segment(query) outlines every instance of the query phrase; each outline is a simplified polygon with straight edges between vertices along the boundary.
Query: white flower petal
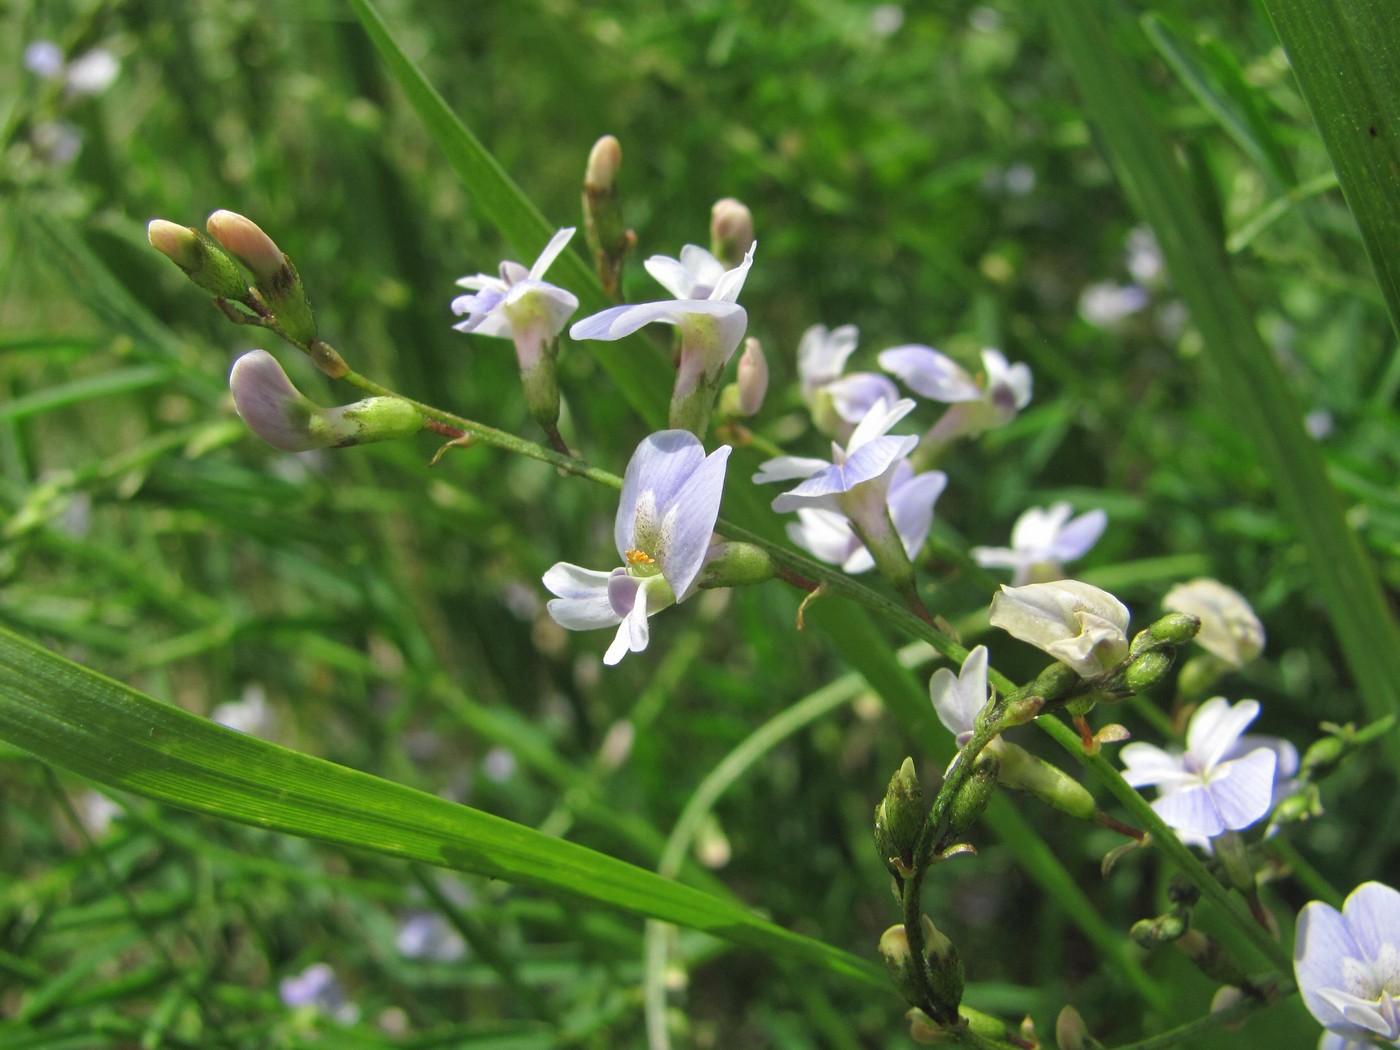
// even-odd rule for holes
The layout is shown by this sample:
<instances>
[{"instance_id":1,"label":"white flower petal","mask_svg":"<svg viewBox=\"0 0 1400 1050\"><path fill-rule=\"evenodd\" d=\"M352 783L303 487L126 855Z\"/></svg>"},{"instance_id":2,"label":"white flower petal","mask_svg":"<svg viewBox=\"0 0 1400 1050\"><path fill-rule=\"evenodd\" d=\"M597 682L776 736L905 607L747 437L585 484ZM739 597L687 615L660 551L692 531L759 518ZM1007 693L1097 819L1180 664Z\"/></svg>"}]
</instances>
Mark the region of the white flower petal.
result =
<instances>
[{"instance_id":1,"label":"white flower petal","mask_svg":"<svg viewBox=\"0 0 1400 1050\"><path fill-rule=\"evenodd\" d=\"M576 231L576 228L571 227L558 230L543 249L528 273L528 278L532 280L539 280L565 248ZM575 308L578 303L575 299Z\"/></svg>"},{"instance_id":2,"label":"white flower petal","mask_svg":"<svg viewBox=\"0 0 1400 1050\"><path fill-rule=\"evenodd\" d=\"M551 567L543 577L544 586L557 597L547 603L548 615L563 627L570 630L590 630L613 626L622 618L614 611L609 600L608 585L611 573L586 569L569 563L560 562Z\"/></svg>"},{"instance_id":3,"label":"white flower petal","mask_svg":"<svg viewBox=\"0 0 1400 1050\"><path fill-rule=\"evenodd\" d=\"M1232 706L1224 697L1215 697L1201 705L1192 716L1187 732L1187 750L1205 770L1213 768L1236 743L1246 727L1258 716L1259 708L1257 701L1244 700Z\"/></svg>"}]
</instances>

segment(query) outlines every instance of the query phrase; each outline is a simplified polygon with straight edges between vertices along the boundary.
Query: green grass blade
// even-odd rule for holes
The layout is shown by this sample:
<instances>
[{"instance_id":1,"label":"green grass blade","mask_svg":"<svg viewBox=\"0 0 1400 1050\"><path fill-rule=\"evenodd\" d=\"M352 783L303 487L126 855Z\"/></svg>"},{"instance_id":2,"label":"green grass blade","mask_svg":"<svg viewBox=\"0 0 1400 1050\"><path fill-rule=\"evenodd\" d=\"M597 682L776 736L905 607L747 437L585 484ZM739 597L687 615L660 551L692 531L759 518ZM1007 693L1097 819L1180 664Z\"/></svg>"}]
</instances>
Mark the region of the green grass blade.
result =
<instances>
[{"instance_id":1,"label":"green grass blade","mask_svg":"<svg viewBox=\"0 0 1400 1050\"><path fill-rule=\"evenodd\" d=\"M1216 401L1255 448L1261 465L1272 480L1280 508L1306 549L1316 593L1326 609L1371 718L1400 710L1400 635L1374 573L1328 481L1320 453L1302 427L1303 415L1247 311L1221 248L1198 211L1166 137L1145 101L1140 81L1127 66L1101 20L1100 5L1090 0L1056 0L1043 4L1068 67L1075 77L1106 152L1131 201L1155 231L1172 277L1202 337L1212 367L1201 373ZM1387 737L1387 755L1394 768L1400 769L1400 734ZM1318 718L1348 718L1354 713L1318 705Z\"/></svg>"},{"instance_id":2,"label":"green grass blade","mask_svg":"<svg viewBox=\"0 0 1400 1050\"><path fill-rule=\"evenodd\" d=\"M527 267L558 228L538 211L484 146L448 106L444 99L397 43L371 0L348 0L397 83L454 170L462 180L488 220L495 226ZM653 426L664 426L669 399L668 378L657 350L637 336L615 342L590 341L589 349L630 405ZM579 318L611 306L595 273L576 251L565 250L551 267L548 279L574 292L580 300ZM658 367L637 367L639 362L648 362ZM580 157L580 190L584 158Z\"/></svg>"},{"instance_id":3,"label":"green grass blade","mask_svg":"<svg viewBox=\"0 0 1400 1050\"><path fill-rule=\"evenodd\" d=\"M873 987L889 988L883 971L872 963L759 919L742 907L605 855L441 798L258 740L164 704L0 629L0 737L42 759L103 784L201 813L304 837L487 876L547 892L577 896L643 917L656 918L797 961Z\"/></svg>"},{"instance_id":4,"label":"green grass blade","mask_svg":"<svg viewBox=\"0 0 1400 1050\"><path fill-rule=\"evenodd\" d=\"M46 412L69 407L94 398L103 398L169 383L172 371L164 366L146 365L121 369L56 385L14 399L0 406L0 422L15 421Z\"/></svg>"},{"instance_id":5,"label":"green grass blade","mask_svg":"<svg viewBox=\"0 0 1400 1050\"><path fill-rule=\"evenodd\" d=\"M1191 32L1155 13L1144 16L1143 27L1152 43L1183 84L1219 125L1256 165L1285 187L1292 187L1297 181L1290 159L1274 132L1274 126L1259 102L1257 92L1247 83L1237 61L1215 41L1191 39Z\"/></svg>"},{"instance_id":6,"label":"green grass blade","mask_svg":"<svg viewBox=\"0 0 1400 1050\"><path fill-rule=\"evenodd\" d=\"M1357 223L1388 308L1393 326L1400 333L1400 154L1400 21L1395 4L1386 0L1265 0L1265 5L1284 46L1301 89L1335 167L1348 204Z\"/></svg>"}]
</instances>

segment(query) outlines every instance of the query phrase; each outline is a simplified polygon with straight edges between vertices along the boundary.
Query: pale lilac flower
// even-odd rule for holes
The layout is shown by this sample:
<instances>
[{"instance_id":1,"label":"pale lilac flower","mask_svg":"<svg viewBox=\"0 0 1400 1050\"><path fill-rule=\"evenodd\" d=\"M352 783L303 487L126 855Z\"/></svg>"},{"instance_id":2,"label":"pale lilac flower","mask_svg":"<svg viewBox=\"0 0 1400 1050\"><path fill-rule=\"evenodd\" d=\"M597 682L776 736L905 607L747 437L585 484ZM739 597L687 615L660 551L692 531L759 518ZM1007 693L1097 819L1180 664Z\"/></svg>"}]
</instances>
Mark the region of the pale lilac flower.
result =
<instances>
[{"instance_id":1,"label":"pale lilac flower","mask_svg":"<svg viewBox=\"0 0 1400 1050\"><path fill-rule=\"evenodd\" d=\"M1293 966L1300 993L1309 1011L1328 1030L1319 1043L1319 1050L1359 1050L1384 1041L1400 1045L1400 892L1374 880L1357 887L1346 898L1341 911L1317 900L1306 905L1298 915Z\"/></svg>"},{"instance_id":2,"label":"pale lilac flower","mask_svg":"<svg viewBox=\"0 0 1400 1050\"><path fill-rule=\"evenodd\" d=\"M107 49L95 48L69 62L64 59L61 47L52 41L38 40L28 45L24 51L23 62L26 69L43 79L62 80L65 91L72 96L101 94L115 81L120 69L119 61Z\"/></svg>"},{"instance_id":3,"label":"pale lilac flower","mask_svg":"<svg viewBox=\"0 0 1400 1050\"><path fill-rule=\"evenodd\" d=\"M359 1007L349 1001L334 972L328 964L318 963L309 967L300 974L282 979L279 984L279 993L284 1005L292 1009L309 1008L326 1014L341 1024L348 1025L356 1022L360 1015Z\"/></svg>"},{"instance_id":4,"label":"pale lilac flower","mask_svg":"<svg viewBox=\"0 0 1400 1050\"><path fill-rule=\"evenodd\" d=\"M976 562L986 568L1010 568L1014 570L1013 587L1032 582L1047 582L1059 577L1064 563L1079 558L1090 550L1107 526L1107 514L1102 510L1092 510L1070 520L1072 509L1068 502L1058 502L1047 508L1030 507L1018 519L1013 527L1010 548L974 547L970 553Z\"/></svg>"},{"instance_id":5,"label":"pale lilac flower","mask_svg":"<svg viewBox=\"0 0 1400 1050\"><path fill-rule=\"evenodd\" d=\"M1273 748L1261 745L1239 755L1242 732L1258 715L1259 703L1248 699L1231 706L1224 697L1215 697L1199 707L1188 724L1186 752L1167 751L1146 743L1132 743L1122 749L1125 782L1134 787L1157 786L1160 795L1151 804L1162 820L1185 836L1213 838L1228 831L1245 829L1262 818L1272 806L1279 755Z\"/></svg>"},{"instance_id":6,"label":"pale lilac flower","mask_svg":"<svg viewBox=\"0 0 1400 1050\"><path fill-rule=\"evenodd\" d=\"M1008 422L1031 401L1032 377L1029 367L1023 363L1011 364L999 350L988 348L982 351L983 374L976 378L949 357L927 346L909 345L888 349L879 355L880 366L895 375L914 392L951 406L925 436L928 441L945 442L961 436L971 437Z\"/></svg>"},{"instance_id":7,"label":"pale lilac flower","mask_svg":"<svg viewBox=\"0 0 1400 1050\"><path fill-rule=\"evenodd\" d=\"M1194 615L1202 622L1195 641L1213 655L1231 667L1239 668L1259 656L1266 643L1264 628L1246 599L1235 590L1213 579L1200 578L1174 586L1163 599L1163 606L1166 610Z\"/></svg>"},{"instance_id":8,"label":"pale lilac flower","mask_svg":"<svg viewBox=\"0 0 1400 1050\"><path fill-rule=\"evenodd\" d=\"M922 547L933 521L934 505L946 486L947 478L942 471L929 471L917 475L907 459L896 463L890 480L886 503L891 520L909 558L913 559ZM859 574L874 568L875 560L856 534L848 518L838 511L802 507L797 510L799 521L786 526L788 535L793 542L826 563L840 565L846 573Z\"/></svg>"},{"instance_id":9,"label":"pale lilac flower","mask_svg":"<svg viewBox=\"0 0 1400 1050\"><path fill-rule=\"evenodd\" d=\"M705 429L725 366L742 341L747 325L747 312L736 303L754 259L755 241L738 267L726 271L710 252L695 245L686 245L679 260L656 255L645 262L648 272L677 297L672 300L613 307L575 323L569 331L573 340L618 340L652 323L674 324L680 331L681 350L671 408L671 425L700 433Z\"/></svg>"},{"instance_id":10,"label":"pale lilac flower","mask_svg":"<svg viewBox=\"0 0 1400 1050\"><path fill-rule=\"evenodd\" d=\"M1087 323L1098 328L1110 331L1117 329L1132 315L1141 311L1149 304L1150 297L1146 290L1135 285L1121 285L1106 281L1089 284L1081 293L1078 305L1079 316Z\"/></svg>"},{"instance_id":11,"label":"pale lilac flower","mask_svg":"<svg viewBox=\"0 0 1400 1050\"><path fill-rule=\"evenodd\" d=\"M483 274L461 278L455 283L476 293L454 298L450 307L455 315L467 315L465 320L453 326L455 330L514 340L520 371L525 374L540 362L547 343L555 339L578 306L578 299L571 292L544 281L543 276L569 243L577 228L563 228L554 235L528 271L522 264L508 260L500 263L499 277Z\"/></svg>"},{"instance_id":12,"label":"pale lilac flower","mask_svg":"<svg viewBox=\"0 0 1400 1050\"><path fill-rule=\"evenodd\" d=\"M938 668L930 679L929 691L936 712L942 724L955 735L958 748L962 748L973 735L976 716L986 705L989 699L988 680L988 650L980 645L967 654L959 672L955 673L950 668Z\"/></svg>"},{"instance_id":13,"label":"pale lilac flower","mask_svg":"<svg viewBox=\"0 0 1400 1050\"><path fill-rule=\"evenodd\" d=\"M875 402L882 398L890 405L898 401L898 390L888 378L871 372L860 372L842 376L846 362L858 344L858 329L852 324L828 330L825 325L809 326L801 338L798 349L798 369L803 397L812 412L813 422L820 431L840 440L845 440Z\"/></svg>"},{"instance_id":14,"label":"pale lilac flower","mask_svg":"<svg viewBox=\"0 0 1400 1050\"><path fill-rule=\"evenodd\" d=\"M446 963L456 962L466 955L467 947L460 933L437 912L411 912L400 922L396 937L396 948L403 957L410 959Z\"/></svg>"},{"instance_id":15,"label":"pale lilac flower","mask_svg":"<svg viewBox=\"0 0 1400 1050\"><path fill-rule=\"evenodd\" d=\"M26 46L23 56L24 68L44 79L55 79L62 75L65 65L62 50L56 42L45 40L37 40Z\"/></svg>"},{"instance_id":16,"label":"pale lilac flower","mask_svg":"<svg viewBox=\"0 0 1400 1050\"><path fill-rule=\"evenodd\" d=\"M707 554L720 503L729 449L725 445L706 456L698 439L686 430L668 430L651 435L641 443L626 469L614 533L616 548L625 565L607 573L559 562L542 578L547 589L558 597L547 604L548 615L568 630L588 630L618 625L616 636L604 656L604 664L614 665L627 653L645 650L649 637L648 616L691 595Z\"/></svg>"},{"instance_id":17,"label":"pale lilac flower","mask_svg":"<svg viewBox=\"0 0 1400 1050\"><path fill-rule=\"evenodd\" d=\"M1115 668L1127 655L1129 647L1126 631L1129 620L1129 611L1116 597L1092 585L1072 579L1049 583L1033 584L1013 588L1004 585L993 600L990 615L991 624L1038 648L1074 669L1082 677L1091 678Z\"/></svg>"}]
</instances>

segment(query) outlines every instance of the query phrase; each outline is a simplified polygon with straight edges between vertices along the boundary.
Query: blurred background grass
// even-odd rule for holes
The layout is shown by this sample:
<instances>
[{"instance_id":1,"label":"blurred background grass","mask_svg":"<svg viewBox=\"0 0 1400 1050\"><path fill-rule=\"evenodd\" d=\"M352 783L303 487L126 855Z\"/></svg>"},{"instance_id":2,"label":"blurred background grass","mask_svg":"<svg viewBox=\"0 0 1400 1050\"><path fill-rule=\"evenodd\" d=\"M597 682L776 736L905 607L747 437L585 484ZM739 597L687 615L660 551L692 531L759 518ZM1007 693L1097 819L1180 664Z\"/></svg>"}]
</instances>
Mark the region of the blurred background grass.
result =
<instances>
[{"instance_id":1,"label":"blurred background grass","mask_svg":"<svg viewBox=\"0 0 1400 1050\"><path fill-rule=\"evenodd\" d=\"M232 358L253 345L144 242L150 217L194 225L219 206L253 216L297 262L326 336L363 373L473 418L533 437L507 344L451 332L452 281L508 255L390 82L359 24L337 3L24 3L7 10L0 214L0 622L196 713L263 696L270 739L558 833L648 866L700 778L755 727L843 671L819 638L792 630L797 597L774 587L705 596L659 622L651 650L602 673L602 636L567 636L544 617L539 574L557 559L611 565L612 494L479 448L426 468L429 440L289 458L260 445L233 417L223 385ZM1144 619L1171 581L1209 572L1252 597L1270 633L1269 653L1230 687L1266 705L1259 729L1307 744L1320 720L1359 718L1361 709L1254 456L1222 408L1197 396L1198 340L1159 279L1144 310L1092 324L1080 298L1093 283L1127 284L1132 217L1093 141L1035 7L996 0L920 8L850 2L514 3L383 3L395 36L551 221L576 225L583 160L601 133L622 139L624 208L646 255L706 241L709 204L736 195L753 208L760 247L743 299L774 370L774 392L757 428L798 451L817 450L791 388L797 339L809 323L860 325L859 368L893 343L926 342L967 360L991 344L1035 369L1036 400L1014 424L950 459L935 548L1004 543L1020 510L1059 497L1109 509L1110 531L1087 560ZM91 841L78 831L87 789L13 753L0 766L0 1011L21 1046L301 1046L328 1028L331 1046L639 1045L641 935L638 923L470 879L445 884L476 944L451 963L403 958L395 926L411 909L441 910L402 866L119 800L121 815ZM1306 196L1234 254L1242 285L1323 446L1354 525L1393 590L1400 544L1395 344L1344 205L1335 191ZM895 915L869 837L870 809L910 744L867 696L782 745L720 802L696 864L781 923L865 955ZM1050 1026L1061 1002L1074 1000L1100 1037L1118 1042L1205 1011L1212 987L1166 952L1147 961L1173 1010L1150 1012L1018 868L1013 847L979 839L980 857L933 873L929 909L968 960L971 1005ZM904 1045L895 1007L682 935L672 1020L697 1047ZM1125 4L1114 30L1176 138L1204 209L1229 236L1289 187L1233 139L1171 73ZM1299 185L1331 171L1267 22L1253 4L1153 4L1152 8L1225 47ZM1342 889L1396 867L1397 800L1361 759L1328 785L1329 817L1291 830L1292 842ZM1162 874L1149 860L1127 862L1104 884L1096 866L1114 839L1038 810L1028 814L1115 927L1157 912ZM565 347L566 434L596 463L619 471L645 432L580 346ZM121 58L121 75L100 97L78 98L24 70L20 54L34 39L55 39L71 57L100 45ZM326 961L361 1012L354 1026L281 1007L277 982ZM950 616L978 610L989 596L938 554L922 566ZM1253 1038L1299 1046L1296 1001L1253 1023ZM295 381L324 404L350 398L286 352ZM1018 679L1035 670L1028 654L992 639L997 665ZM60 123L82 136L76 157L54 156ZM742 486L759 456L740 450L729 487ZM1273 900L1288 913L1308 896L1284 884ZM630 267L630 297L651 298L650 278Z\"/></svg>"}]
</instances>

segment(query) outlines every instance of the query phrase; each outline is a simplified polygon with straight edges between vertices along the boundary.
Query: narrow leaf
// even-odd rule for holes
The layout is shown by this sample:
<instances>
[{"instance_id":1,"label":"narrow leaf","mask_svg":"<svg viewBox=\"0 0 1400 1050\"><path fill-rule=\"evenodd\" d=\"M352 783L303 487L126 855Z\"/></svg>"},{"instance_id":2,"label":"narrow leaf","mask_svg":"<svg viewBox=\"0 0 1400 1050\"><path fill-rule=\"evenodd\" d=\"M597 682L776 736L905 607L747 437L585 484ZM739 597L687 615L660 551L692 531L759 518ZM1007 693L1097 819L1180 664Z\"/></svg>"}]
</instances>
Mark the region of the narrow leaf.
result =
<instances>
[{"instance_id":1,"label":"narrow leaf","mask_svg":"<svg viewBox=\"0 0 1400 1050\"><path fill-rule=\"evenodd\" d=\"M742 906L664 878L592 850L395 783L267 743L164 704L0 628L0 737L40 758L100 783L193 811L290 834L478 874L549 892L581 897L640 916L659 919L789 958L866 985L889 989L883 972L873 963L759 919Z\"/></svg>"}]
</instances>

